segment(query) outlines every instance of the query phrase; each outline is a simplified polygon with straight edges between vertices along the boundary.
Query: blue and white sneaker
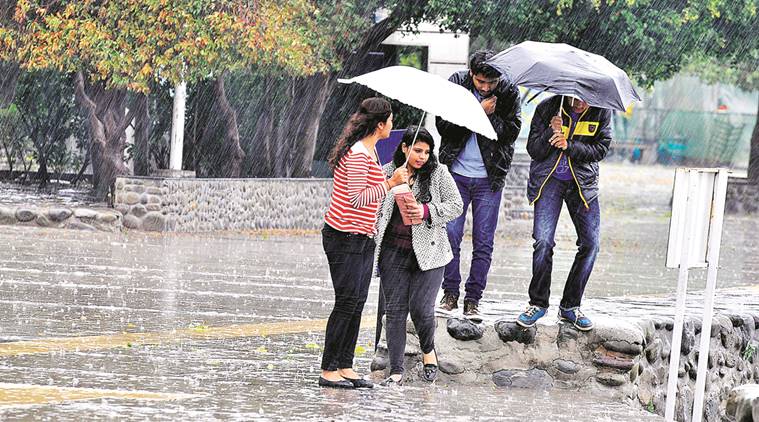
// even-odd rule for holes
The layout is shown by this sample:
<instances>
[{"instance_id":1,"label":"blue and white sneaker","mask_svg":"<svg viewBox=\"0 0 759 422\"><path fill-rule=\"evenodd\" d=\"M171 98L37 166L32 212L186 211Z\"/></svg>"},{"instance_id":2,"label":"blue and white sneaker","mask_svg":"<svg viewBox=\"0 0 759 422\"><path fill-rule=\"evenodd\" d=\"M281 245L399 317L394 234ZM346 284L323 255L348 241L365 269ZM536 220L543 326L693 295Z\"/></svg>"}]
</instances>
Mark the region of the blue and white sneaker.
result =
<instances>
[{"instance_id":1,"label":"blue and white sneaker","mask_svg":"<svg viewBox=\"0 0 759 422\"><path fill-rule=\"evenodd\" d=\"M535 325L537 321L545 315L547 311L547 308L542 308L534 305L530 305L522 314L520 314L516 321L517 324L523 327L531 327Z\"/></svg>"},{"instance_id":2,"label":"blue and white sneaker","mask_svg":"<svg viewBox=\"0 0 759 422\"><path fill-rule=\"evenodd\" d=\"M588 331L592 329L594 325L591 320L582 313L579 308L564 309L560 308L558 316L561 321L567 321L572 323L578 330L583 331Z\"/></svg>"}]
</instances>

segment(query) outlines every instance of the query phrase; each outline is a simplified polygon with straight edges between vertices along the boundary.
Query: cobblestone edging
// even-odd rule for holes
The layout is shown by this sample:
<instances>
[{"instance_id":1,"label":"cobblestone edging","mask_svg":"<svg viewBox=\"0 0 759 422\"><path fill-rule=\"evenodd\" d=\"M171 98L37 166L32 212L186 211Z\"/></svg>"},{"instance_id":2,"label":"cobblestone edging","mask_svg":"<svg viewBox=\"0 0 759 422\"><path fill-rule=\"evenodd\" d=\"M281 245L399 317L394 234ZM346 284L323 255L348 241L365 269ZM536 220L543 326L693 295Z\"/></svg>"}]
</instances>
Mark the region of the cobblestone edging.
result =
<instances>
[{"instance_id":1,"label":"cobblestone edging","mask_svg":"<svg viewBox=\"0 0 759 422\"><path fill-rule=\"evenodd\" d=\"M759 212L759 184L753 184L744 178L734 178L730 177L728 184L726 203L726 212L733 214L754 214Z\"/></svg>"},{"instance_id":2,"label":"cobblestone edging","mask_svg":"<svg viewBox=\"0 0 759 422\"><path fill-rule=\"evenodd\" d=\"M292 229L315 230L321 227L331 191L332 179L210 179L119 177L116 182L115 207L123 216L123 225L127 228L154 231L197 232L224 230ZM533 212L525 197L529 163L514 163L504 190L501 211L501 219L530 218Z\"/></svg>"},{"instance_id":3,"label":"cobblestone edging","mask_svg":"<svg viewBox=\"0 0 759 422\"><path fill-rule=\"evenodd\" d=\"M118 231L121 227L121 214L113 211L84 208L70 208L60 207L56 208L16 207L8 207L0 206L0 224L7 225L18 225L74 229L96 231L106 231L111 232Z\"/></svg>"},{"instance_id":4,"label":"cobblestone edging","mask_svg":"<svg viewBox=\"0 0 759 422\"><path fill-rule=\"evenodd\" d=\"M604 393L644 409L663 415L666 401L666 389L673 323L672 318L652 317L627 320L607 318L594 319L596 326L591 332L581 332L567 324L541 325L527 329L518 326L512 319L475 324L467 320L438 318L435 342L442 374L439 382L494 384L498 386L516 388L578 388L583 395ZM724 404L734 387L759 381L759 314L727 315L718 313L713 320L705 396L704 421L718 421L727 416ZM680 421L690 420L697 370L701 320L686 316L682 345L678 383L679 399L676 408L676 418ZM421 354L413 326L409 321L408 330L406 376L413 380L416 376ZM387 365L387 352L383 339L372 363L372 370L384 370Z\"/></svg>"}]
</instances>

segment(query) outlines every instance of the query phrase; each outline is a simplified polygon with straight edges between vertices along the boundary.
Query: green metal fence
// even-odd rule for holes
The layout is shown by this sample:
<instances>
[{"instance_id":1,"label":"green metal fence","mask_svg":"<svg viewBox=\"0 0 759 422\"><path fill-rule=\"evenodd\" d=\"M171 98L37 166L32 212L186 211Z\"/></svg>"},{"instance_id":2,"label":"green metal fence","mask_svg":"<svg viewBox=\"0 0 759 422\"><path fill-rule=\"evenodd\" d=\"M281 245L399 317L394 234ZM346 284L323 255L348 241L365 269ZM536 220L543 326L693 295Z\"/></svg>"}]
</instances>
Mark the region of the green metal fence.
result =
<instances>
[{"instance_id":1,"label":"green metal fence","mask_svg":"<svg viewBox=\"0 0 759 422\"><path fill-rule=\"evenodd\" d=\"M718 112L702 112L656 109L636 109L630 118L620 115L615 116L615 140L628 149L633 160L644 150L649 153L648 162L654 161L659 163L710 166L725 166L740 170L747 168L750 148L750 137L756 121L756 115ZM637 152L634 145L640 146ZM656 154L653 160L650 154Z\"/></svg>"}]
</instances>

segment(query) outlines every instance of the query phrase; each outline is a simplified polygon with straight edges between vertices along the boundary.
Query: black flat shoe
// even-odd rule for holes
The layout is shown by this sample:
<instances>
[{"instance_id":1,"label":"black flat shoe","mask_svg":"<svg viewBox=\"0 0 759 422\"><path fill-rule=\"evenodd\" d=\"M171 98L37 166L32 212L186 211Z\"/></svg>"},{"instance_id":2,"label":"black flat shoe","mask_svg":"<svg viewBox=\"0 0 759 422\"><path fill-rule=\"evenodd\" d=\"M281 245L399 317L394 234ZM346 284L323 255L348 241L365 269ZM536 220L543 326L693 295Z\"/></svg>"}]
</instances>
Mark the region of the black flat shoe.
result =
<instances>
[{"instance_id":1,"label":"black flat shoe","mask_svg":"<svg viewBox=\"0 0 759 422\"><path fill-rule=\"evenodd\" d=\"M345 379L337 381L331 381L324 378L320 376L318 383L320 387L341 388L347 389L351 389L356 388L353 383Z\"/></svg>"},{"instance_id":2,"label":"black flat shoe","mask_svg":"<svg viewBox=\"0 0 759 422\"><path fill-rule=\"evenodd\" d=\"M436 380L438 373L438 366L435 364L424 364L422 374L424 380L428 382L432 382Z\"/></svg>"},{"instance_id":3,"label":"black flat shoe","mask_svg":"<svg viewBox=\"0 0 759 422\"><path fill-rule=\"evenodd\" d=\"M424 364L422 370L422 377L425 381L430 382L434 382L438 375L438 364ZM435 356L437 361L437 354L435 350Z\"/></svg>"},{"instance_id":4,"label":"black flat shoe","mask_svg":"<svg viewBox=\"0 0 759 422\"><path fill-rule=\"evenodd\" d=\"M361 378L354 379L350 378L345 378L345 380L349 381L354 387L355 388L373 388L374 385L372 381Z\"/></svg>"}]
</instances>

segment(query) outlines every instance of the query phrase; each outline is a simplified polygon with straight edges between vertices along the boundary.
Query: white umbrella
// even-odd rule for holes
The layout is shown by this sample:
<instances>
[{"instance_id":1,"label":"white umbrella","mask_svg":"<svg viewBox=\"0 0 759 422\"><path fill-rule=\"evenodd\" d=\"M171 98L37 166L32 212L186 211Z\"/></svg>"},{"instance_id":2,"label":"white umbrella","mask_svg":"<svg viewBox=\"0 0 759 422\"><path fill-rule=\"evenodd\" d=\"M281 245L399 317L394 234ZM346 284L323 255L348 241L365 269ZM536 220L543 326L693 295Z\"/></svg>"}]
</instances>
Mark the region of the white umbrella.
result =
<instances>
[{"instance_id":1,"label":"white umbrella","mask_svg":"<svg viewBox=\"0 0 759 422\"><path fill-rule=\"evenodd\" d=\"M466 128L493 140L497 140L497 135L480 103L470 91L439 76L407 66L391 66L348 79L339 79L338 82L347 84L358 83L384 95L442 118L452 123Z\"/></svg>"}]
</instances>

